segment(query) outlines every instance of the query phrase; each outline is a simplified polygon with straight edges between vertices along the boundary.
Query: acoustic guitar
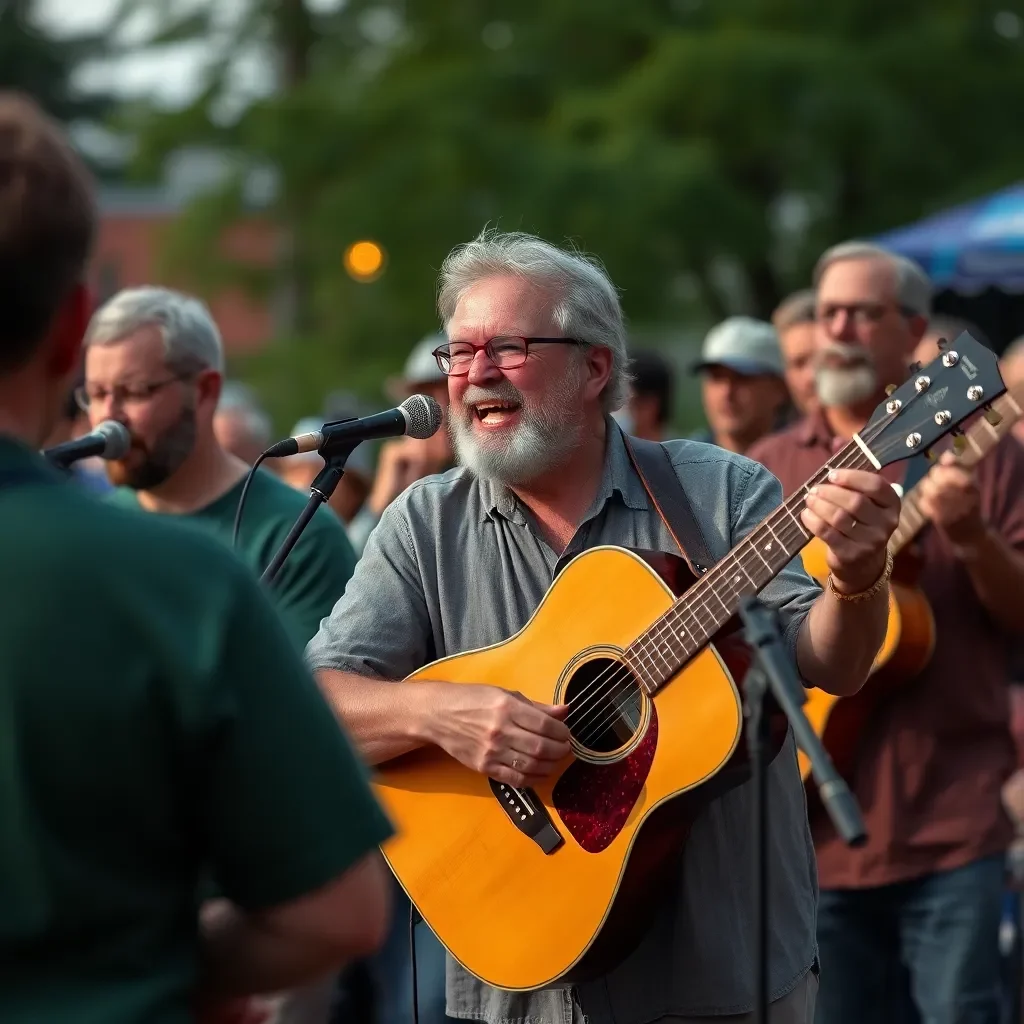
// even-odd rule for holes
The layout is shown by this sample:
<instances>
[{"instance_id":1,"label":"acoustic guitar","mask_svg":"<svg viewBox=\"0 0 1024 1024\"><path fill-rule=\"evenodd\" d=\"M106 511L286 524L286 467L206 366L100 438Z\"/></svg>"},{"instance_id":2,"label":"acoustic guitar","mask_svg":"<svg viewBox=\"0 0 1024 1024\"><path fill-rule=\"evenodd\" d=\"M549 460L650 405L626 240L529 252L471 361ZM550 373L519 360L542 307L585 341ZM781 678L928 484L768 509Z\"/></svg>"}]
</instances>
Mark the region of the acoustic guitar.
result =
<instances>
[{"instance_id":1,"label":"acoustic guitar","mask_svg":"<svg viewBox=\"0 0 1024 1024\"><path fill-rule=\"evenodd\" d=\"M516 789L471 771L438 747L424 747L379 766L373 786L397 830L382 852L419 913L457 962L488 985L510 990L531 990L555 983L572 984L606 973L633 950L650 924L678 867L690 822L709 799L749 777L741 735L743 711L741 687L750 656L738 633L727 635L741 599L763 589L811 539L800 518L808 487L823 481L831 468L879 469L927 448L1005 390L993 354L964 333L957 352L947 352L879 405L865 429L715 565L677 595L648 559L623 547L603 546L581 553L561 571L524 629L502 643L432 662L396 686L428 680L497 685L543 702L567 703L573 753L537 787Z\"/></svg>"},{"instance_id":2,"label":"acoustic guitar","mask_svg":"<svg viewBox=\"0 0 1024 1024\"><path fill-rule=\"evenodd\" d=\"M907 548L928 522L917 503L919 483L903 496L899 524L888 545L896 564L891 582L887 633L875 659L870 678L855 696L840 698L816 688L808 691L804 711L844 780L851 780L861 736L880 703L899 687L916 677L927 666L934 652L936 633L931 607L922 589L916 585L917 561L907 555ZM960 463L969 468L983 460L1010 431L1024 411L1024 387L1017 387L996 398L989 409L955 438ZM814 537L801 554L807 572L824 585L829 572L823 543ZM802 751L798 754L801 773L805 781L810 773L810 761Z\"/></svg>"}]
</instances>

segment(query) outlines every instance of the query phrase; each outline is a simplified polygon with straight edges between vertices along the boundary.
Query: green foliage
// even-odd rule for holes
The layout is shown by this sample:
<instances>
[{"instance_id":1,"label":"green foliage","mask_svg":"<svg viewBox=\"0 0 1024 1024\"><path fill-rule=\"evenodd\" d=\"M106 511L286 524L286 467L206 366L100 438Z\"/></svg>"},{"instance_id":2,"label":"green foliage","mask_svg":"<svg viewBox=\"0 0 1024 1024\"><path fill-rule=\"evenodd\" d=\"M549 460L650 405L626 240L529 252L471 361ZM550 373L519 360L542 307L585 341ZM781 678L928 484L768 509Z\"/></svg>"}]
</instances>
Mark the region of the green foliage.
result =
<instances>
[{"instance_id":1,"label":"green foliage","mask_svg":"<svg viewBox=\"0 0 1024 1024\"><path fill-rule=\"evenodd\" d=\"M86 61L103 53L105 45L102 35L86 34L57 38L44 32L40 24L35 0L6 0L0 3L0 88L27 93L53 117L66 123L83 122L98 122L111 112L112 98L104 94L83 94L74 88L72 82L73 73ZM114 170L105 166L94 166L94 170L104 175Z\"/></svg>"},{"instance_id":2,"label":"green foliage","mask_svg":"<svg viewBox=\"0 0 1024 1024\"><path fill-rule=\"evenodd\" d=\"M813 261L827 244L891 228L952 201L1005 184L1018 174L1024 154L1019 97L1024 91L1023 41L997 35L992 21L1000 6L985 0L833 0L519 0L350 0L329 16L313 16L296 0L252 0L239 29L272 45L303 73L225 127L212 115L231 51L191 110L147 118L141 151L150 162L183 142L216 141L249 160L278 168L282 190L271 212L292 235L309 330L264 352L247 372L283 389L309 408L319 393L342 384L370 391L386 370L397 370L413 342L437 323L433 305L437 269L448 251L490 223L534 232L599 254L619 287L631 322L702 323L738 310L766 316L784 292L804 284ZM215 281L212 238L240 210L236 201L207 202L183 222L171 248L178 266ZM346 277L341 260L347 244L368 236L387 249L388 269L375 283L359 285Z\"/></svg>"}]
</instances>

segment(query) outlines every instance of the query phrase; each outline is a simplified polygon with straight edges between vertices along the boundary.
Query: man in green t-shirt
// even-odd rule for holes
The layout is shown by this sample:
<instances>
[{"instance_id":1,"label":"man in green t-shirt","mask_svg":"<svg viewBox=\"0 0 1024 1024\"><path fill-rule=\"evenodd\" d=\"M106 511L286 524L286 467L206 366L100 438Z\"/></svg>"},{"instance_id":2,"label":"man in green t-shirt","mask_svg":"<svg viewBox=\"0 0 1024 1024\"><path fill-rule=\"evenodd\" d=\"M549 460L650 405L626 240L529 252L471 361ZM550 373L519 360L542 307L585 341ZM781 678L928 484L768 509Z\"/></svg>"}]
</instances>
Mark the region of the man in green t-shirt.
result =
<instances>
[{"instance_id":1,"label":"man in green t-shirt","mask_svg":"<svg viewBox=\"0 0 1024 1024\"><path fill-rule=\"evenodd\" d=\"M108 475L117 488L113 500L151 512L181 516L206 529L230 546L237 507L249 465L224 449L215 437L214 422L223 383L224 355L220 332L203 302L161 287L140 287L119 292L95 313L86 332L85 384L77 393L94 426L103 420L116 419L128 426L133 444L126 458L106 463ZM354 568L355 554L342 523L329 507L317 510L272 585L273 597L297 645L305 645L341 596ZM258 575L266 568L304 508L308 499L262 468L249 486L238 541L238 554Z\"/></svg>"},{"instance_id":2,"label":"man in green t-shirt","mask_svg":"<svg viewBox=\"0 0 1024 1024\"><path fill-rule=\"evenodd\" d=\"M174 521L112 507L51 468L35 452L51 431L77 364L90 303L83 276L96 221L89 175L58 129L28 100L0 92L0 556L0 1020L7 1024L189 1024L199 1010L208 1020L227 999L301 986L380 946L388 923L388 877L375 848L391 834L357 758L253 574L222 544ZM224 899L200 909L197 893L204 869L214 871Z\"/></svg>"}]
</instances>

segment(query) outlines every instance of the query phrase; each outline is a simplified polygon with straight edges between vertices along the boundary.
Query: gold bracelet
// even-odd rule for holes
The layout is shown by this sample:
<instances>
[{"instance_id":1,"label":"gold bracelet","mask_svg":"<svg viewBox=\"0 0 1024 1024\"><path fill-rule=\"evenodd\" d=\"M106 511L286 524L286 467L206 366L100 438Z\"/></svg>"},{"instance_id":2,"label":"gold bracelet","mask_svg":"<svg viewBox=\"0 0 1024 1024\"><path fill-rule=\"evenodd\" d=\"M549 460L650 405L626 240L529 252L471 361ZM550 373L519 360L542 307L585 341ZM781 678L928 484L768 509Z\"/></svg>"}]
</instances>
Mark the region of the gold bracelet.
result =
<instances>
[{"instance_id":1,"label":"gold bracelet","mask_svg":"<svg viewBox=\"0 0 1024 1024\"><path fill-rule=\"evenodd\" d=\"M868 589L852 594L841 593L835 586L830 572L828 579L828 586L833 595L839 600L854 603L866 600L878 593L890 578L893 567L893 560L891 552L887 548L885 566L880 576Z\"/></svg>"}]
</instances>

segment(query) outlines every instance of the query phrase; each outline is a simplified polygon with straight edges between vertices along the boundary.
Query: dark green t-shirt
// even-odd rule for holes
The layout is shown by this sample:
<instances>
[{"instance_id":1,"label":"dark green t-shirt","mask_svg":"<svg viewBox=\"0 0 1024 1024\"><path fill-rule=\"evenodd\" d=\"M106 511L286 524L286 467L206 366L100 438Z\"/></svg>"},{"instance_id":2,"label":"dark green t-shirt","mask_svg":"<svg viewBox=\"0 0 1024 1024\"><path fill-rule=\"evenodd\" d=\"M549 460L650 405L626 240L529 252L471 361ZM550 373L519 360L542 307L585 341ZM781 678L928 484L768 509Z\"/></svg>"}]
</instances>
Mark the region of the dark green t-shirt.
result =
<instances>
[{"instance_id":1,"label":"dark green t-shirt","mask_svg":"<svg viewBox=\"0 0 1024 1024\"><path fill-rule=\"evenodd\" d=\"M257 582L224 546L185 524L117 508L54 474L29 450L0 437L0 1021L7 1024L186 1024L197 975L196 906L201 867L212 866L226 896L249 910L280 904L325 885L389 836L390 827L368 788L365 771Z\"/></svg>"},{"instance_id":2,"label":"dark green t-shirt","mask_svg":"<svg viewBox=\"0 0 1024 1024\"><path fill-rule=\"evenodd\" d=\"M322 619L328 615L343 592L354 570L356 556L343 525L331 508L325 505L318 509L293 548L270 589L290 633L301 649L316 633ZM308 497L262 469L258 468L246 499L236 553L258 576L268 566L307 503ZM244 483L240 483L205 508L181 517L202 527L230 546L237 507ZM112 501L141 510L136 492L120 487L110 495Z\"/></svg>"}]
</instances>

